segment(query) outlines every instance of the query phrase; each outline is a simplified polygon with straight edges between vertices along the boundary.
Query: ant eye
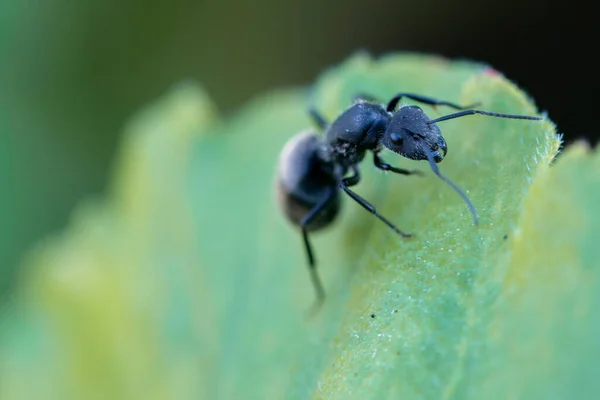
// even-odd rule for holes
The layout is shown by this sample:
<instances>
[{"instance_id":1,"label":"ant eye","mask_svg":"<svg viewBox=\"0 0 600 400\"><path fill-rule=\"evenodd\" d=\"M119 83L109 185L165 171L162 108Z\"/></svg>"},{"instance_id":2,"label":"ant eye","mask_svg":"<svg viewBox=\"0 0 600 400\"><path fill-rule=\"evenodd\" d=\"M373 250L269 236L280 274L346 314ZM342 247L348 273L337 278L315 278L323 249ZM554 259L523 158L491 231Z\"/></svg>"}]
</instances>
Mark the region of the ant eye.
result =
<instances>
[{"instance_id":1,"label":"ant eye","mask_svg":"<svg viewBox=\"0 0 600 400\"><path fill-rule=\"evenodd\" d=\"M390 134L390 139L393 145L399 146L402 145L403 141L403 136L400 134L395 132Z\"/></svg>"}]
</instances>

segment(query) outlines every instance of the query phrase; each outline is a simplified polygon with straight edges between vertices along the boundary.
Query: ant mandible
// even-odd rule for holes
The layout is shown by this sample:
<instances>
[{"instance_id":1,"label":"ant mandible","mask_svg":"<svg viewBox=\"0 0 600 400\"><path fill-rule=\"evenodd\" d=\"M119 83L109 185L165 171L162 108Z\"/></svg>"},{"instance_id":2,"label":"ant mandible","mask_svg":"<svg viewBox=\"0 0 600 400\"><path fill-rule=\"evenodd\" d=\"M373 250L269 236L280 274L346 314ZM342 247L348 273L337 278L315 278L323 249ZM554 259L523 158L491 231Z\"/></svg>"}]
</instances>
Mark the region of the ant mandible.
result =
<instances>
[{"instance_id":1,"label":"ant mandible","mask_svg":"<svg viewBox=\"0 0 600 400\"><path fill-rule=\"evenodd\" d=\"M397 168L386 163L379 154L384 147L404 157L415 160L427 160L433 172L455 190L466 203L473 217L474 225L478 225L478 215L469 198L451 181L441 174L436 164L443 160L447 152L447 146L437 123L469 115L479 114L494 117L530 120L541 120L541 117L504 114L473 109L479 104L464 106L412 93L398 93L386 105L376 102L373 97L365 95L356 96L354 103L330 124L312 105L309 109L309 113L314 122L325 134L324 138L313 131L302 132L288 140L281 153L279 163L278 194L281 207L290 221L301 228L311 277L317 296L315 307L319 308L325 297L325 292L316 270L316 262L308 235L330 224L338 214L340 207L340 191L344 192L357 203L375 216L402 237L410 237L382 215L367 201L349 188L360 182L359 164L364 158L367 151L372 151L375 168L404 175L420 175L420 171ZM396 108L402 97L432 106L446 106L460 111L431 120L420 107L409 105Z\"/></svg>"}]
</instances>

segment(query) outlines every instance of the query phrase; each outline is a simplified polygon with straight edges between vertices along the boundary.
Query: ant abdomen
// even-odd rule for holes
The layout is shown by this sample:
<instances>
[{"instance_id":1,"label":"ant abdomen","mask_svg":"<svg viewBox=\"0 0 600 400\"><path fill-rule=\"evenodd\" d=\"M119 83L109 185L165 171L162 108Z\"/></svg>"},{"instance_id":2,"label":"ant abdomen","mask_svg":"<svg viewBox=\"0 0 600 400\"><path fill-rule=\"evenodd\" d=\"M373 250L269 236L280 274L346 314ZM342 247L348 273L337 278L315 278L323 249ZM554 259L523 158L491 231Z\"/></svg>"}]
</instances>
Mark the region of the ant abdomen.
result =
<instances>
[{"instance_id":1,"label":"ant abdomen","mask_svg":"<svg viewBox=\"0 0 600 400\"><path fill-rule=\"evenodd\" d=\"M283 212L293 224L301 226L303 221L310 211L324 199L329 198L327 203L305 228L309 231L318 230L330 224L338 214L340 207L340 199L336 189L338 184L333 174L331 164L323 161L318 155L322 144L321 140L314 132L306 131L296 135L287 142L281 153L279 164L277 182L277 197ZM330 195L333 191L336 194Z\"/></svg>"}]
</instances>

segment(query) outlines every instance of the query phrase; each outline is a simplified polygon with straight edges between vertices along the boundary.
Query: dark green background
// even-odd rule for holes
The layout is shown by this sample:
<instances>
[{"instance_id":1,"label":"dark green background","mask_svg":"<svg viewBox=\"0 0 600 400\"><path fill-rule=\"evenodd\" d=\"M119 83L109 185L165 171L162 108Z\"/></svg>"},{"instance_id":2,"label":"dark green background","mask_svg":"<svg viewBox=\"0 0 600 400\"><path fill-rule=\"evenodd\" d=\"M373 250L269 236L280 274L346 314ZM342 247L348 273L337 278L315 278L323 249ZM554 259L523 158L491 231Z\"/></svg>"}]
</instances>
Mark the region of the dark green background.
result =
<instances>
[{"instance_id":1,"label":"dark green background","mask_svg":"<svg viewBox=\"0 0 600 400\"><path fill-rule=\"evenodd\" d=\"M435 52L448 56L488 61L529 92L559 125L559 131L569 133L568 140L584 135L592 138L597 87L594 64L575 62L598 35L597 16L573 1L568 4L536 0L495 2L458 0L454 2L430 1L291 1L259 0L251 2L231 1L68 1L64 0L30 1L0 1L0 223L0 294L9 288L23 254L37 240L65 226L70 211L80 200L103 193L123 125L128 116L177 81L191 76L205 85L223 112L232 111L255 93L277 87L307 84L326 67L338 62L356 50L364 49L374 53L403 50Z\"/></svg>"}]
</instances>

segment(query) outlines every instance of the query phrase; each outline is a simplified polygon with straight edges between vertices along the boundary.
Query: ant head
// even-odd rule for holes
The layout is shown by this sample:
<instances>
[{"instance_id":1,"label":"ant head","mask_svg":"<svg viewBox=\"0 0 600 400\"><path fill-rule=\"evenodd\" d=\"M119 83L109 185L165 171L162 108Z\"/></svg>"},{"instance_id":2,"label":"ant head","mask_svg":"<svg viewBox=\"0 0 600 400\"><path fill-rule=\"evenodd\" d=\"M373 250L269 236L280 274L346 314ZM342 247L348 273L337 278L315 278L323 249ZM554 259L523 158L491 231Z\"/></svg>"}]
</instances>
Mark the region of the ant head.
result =
<instances>
[{"instance_id":1,"label":"ant head","mask_svg":"<svg viewBox=\"0 0 600 400\"><path fill-rule=\"evenodd\" d=\"M436 163L441 162L445 156L447 151L447 146L439 128L436 123L428 123L431 119L417 106L405 106L398 109L392 117L381 140L381 144L390 150L404 157L415 160L427 160L427 152L431 153Z\"/></svg>"}]
</instances>

